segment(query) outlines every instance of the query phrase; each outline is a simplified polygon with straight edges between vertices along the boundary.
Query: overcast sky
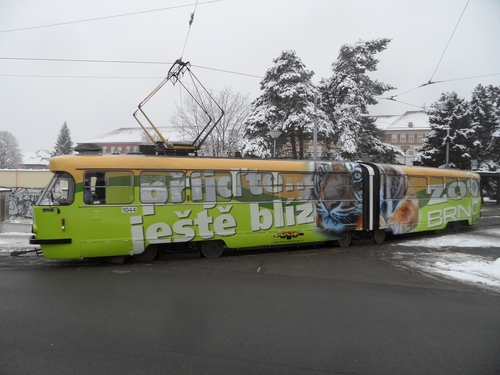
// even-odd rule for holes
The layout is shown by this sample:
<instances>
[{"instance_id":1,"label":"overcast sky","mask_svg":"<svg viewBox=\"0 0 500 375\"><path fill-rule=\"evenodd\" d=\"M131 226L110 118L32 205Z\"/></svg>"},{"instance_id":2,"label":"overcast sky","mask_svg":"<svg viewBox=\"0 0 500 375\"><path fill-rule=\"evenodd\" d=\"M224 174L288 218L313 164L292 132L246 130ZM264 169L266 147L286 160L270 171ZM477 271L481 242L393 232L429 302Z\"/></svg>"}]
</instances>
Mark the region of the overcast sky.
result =
<instances>
[{"instance_id":1,"label":"overcast sky","mask_svg":"<svg viewBox=\"0 0 500 375\"><path fill-rule=\"evenodd\" d=\"M226 87L255 99L260 93L260 79L283 50L294 50L307 68L315 72L313 83L331 75L330 67L342 45L379 38L392 38L387 50L378 55L379 69L370 76L398 88L383 96L397 95L398 102L382 99L379 105L371 109L373 114L400 114L437 101L441 93L454 91L469 101L472 89L479 84L500 86L500 0L307 0L242 0L198 1L192 26L188 35L190 14L195 10L196 0L109 0L105 1L85 0L0 0L0 130L7 130L15 135L23 152L34 152L40 149L53 150L61 126L66 120L74 143L82 142L117 128L139 126L132 116L138 105L160 82L174 61L181 57L193 65L192 70L207 88L218 91ZM174 90L144 109L153 113L155 125L167 125L173 102L179 102ZM50 59L73 60L91 60L100 62L54 61ZM417 88L431 80L444 82Z\"/></svg>"}]
</instances>

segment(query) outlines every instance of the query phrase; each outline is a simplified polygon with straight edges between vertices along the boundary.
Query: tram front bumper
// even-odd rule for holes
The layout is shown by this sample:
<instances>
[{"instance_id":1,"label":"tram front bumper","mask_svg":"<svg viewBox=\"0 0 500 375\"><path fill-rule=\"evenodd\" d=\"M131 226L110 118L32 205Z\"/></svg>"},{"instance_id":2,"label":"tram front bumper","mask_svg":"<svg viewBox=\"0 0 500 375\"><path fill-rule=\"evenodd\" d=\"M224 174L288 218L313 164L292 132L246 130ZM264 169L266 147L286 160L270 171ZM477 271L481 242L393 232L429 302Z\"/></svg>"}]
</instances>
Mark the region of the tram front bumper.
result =
<instances>
[{"instance_id":1,"label":"tram front bumper","mask_svg":"<svg viewBox=\"0 0 500 375\"><path fill-rule=\"evenodd\" d=\"M36 238L35 234L30 238L29 242L30 244L35 245L55 244L68 244L72 243L72 239L70 238L47 239L36 239Z\"/></svg>"}]
</instances>

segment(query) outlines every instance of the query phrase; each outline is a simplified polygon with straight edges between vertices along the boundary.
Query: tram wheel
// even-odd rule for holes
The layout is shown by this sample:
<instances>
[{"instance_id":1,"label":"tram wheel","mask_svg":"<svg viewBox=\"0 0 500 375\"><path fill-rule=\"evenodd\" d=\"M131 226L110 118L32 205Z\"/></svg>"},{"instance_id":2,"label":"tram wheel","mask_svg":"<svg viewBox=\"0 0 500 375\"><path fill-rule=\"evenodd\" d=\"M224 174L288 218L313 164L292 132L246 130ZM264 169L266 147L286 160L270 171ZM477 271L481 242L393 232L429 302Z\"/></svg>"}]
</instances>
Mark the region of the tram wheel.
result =
<instances>
[{"instance_id":1,"label":"tram wheel","mask_svg":"<svg viewBox=\"0 0 500 375\"><path fill-rule=\"evenodd\" d=\"M207 258L217 258L222 255L222 254L224 250L224 243L221 241L206 241L201 244L201 253Z\"/></svg>"},{"instance_id":2,"label":"tram wheel","mask_svg":"<svg viewBox=\"0 0 500 375\"><path fill-rule=\"evenodd\" d=\"M456 221L449 223L450 229L454 232L459 232L460 230L461 225L460 222Z\"/></svg>"},{"instance_id":3,"label":"tram wheel","mask_svg":"<svg viewBox=\"0 0 500 375\"><path fill-rule=\"evenodd\" d=\"M386 233L384 229L378 229L373 232L373 239L375 243L380 244L384 242L386 235Z\"/></svg>"},{"instance_id":4,"label":"tram wheel","mask_svg":"<svg viewBox=\"0 0 500 375\"><path fill-rule=\"evenodd\" d=\"M142 253L133 255L134 259L138 261L139 262L147 262L151 261L155 259L157 255L157 247L154 245L150 245L146 247L146 248Z\"/></svg>"},{"instance_id":5,"label":"tram wheel","mask_svg":"<svg viewBox=\"0 0 500 375\"><path fill-rule=\"evenodd\" d=\"M460 222L454 221L452 222L448 222L446 226L443 231L443 233L448 234L455 232L456 233L460 231L461 226Z\"/></svg>"},{"instance_id":6,"label":"tram wheel","mask_svg":"<svg viewBox=\"0 0 500 375\"><path fill-rule=\"evenodd\" d=\"M339 246L342 247L349 247L352 241L352 236L351 232L343 232L341 235L340 239L336 241Z\"/></svg>"}]
</instances>

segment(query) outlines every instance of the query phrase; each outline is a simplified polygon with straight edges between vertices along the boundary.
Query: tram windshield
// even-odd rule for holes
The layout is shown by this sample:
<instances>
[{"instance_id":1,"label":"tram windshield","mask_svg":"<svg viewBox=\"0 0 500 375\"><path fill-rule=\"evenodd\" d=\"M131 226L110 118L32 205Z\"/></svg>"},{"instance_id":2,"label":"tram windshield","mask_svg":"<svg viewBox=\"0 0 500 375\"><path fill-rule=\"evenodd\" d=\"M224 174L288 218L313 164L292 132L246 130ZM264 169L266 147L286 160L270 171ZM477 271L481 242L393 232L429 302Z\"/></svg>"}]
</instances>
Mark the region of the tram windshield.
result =
<instances>
[{"instance_id":1,"label":"tram windshield","mask_svg":"<svg viewBox=\"0 0 500 375\"><path fill-rule=\"evenodd\" d=\"M73 203L74 199L75 189L75 185L73 177L69 173L63 172L57 172L55 174L50 182L40 195L35 205L45 206L64 205L68 205Z\"/></svg>"}]
</instances>

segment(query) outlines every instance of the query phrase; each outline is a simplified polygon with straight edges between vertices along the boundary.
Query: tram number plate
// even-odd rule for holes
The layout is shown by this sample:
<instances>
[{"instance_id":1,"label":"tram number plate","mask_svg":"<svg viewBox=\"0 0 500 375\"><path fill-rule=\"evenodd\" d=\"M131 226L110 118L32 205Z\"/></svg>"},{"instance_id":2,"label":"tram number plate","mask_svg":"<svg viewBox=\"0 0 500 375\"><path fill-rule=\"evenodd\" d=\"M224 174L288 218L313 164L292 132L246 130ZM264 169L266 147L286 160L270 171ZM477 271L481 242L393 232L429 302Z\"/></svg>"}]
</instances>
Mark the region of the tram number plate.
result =
<instances>
[{"instance_id":1,"label":"tram number plate","mask_svg":"<svg viewBox=\"0 0 500 375\"><path fill-rule=\"evenodd\" d=\"M137 208L135 207L122 207L122 213L135 213L137 212Z\"/></svg>"}]
</instances>

